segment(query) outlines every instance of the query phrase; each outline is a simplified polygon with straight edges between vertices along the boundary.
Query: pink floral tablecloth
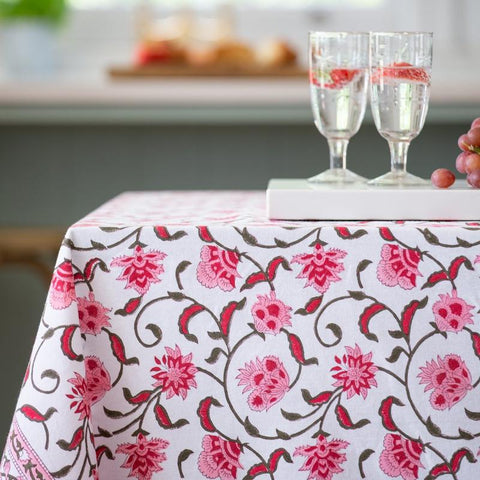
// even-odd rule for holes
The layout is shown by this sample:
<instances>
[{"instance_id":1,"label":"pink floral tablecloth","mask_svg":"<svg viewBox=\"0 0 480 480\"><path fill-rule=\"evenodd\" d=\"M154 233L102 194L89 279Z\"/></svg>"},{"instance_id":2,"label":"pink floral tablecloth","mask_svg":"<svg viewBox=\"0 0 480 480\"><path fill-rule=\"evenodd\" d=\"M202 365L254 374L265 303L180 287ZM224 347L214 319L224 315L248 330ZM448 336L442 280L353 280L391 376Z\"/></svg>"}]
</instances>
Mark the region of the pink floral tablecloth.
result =
<instances>
[{"instance_id":1,"label":"pink floral tablecloth","mask_svg":"<svg viewBox=\"0 0 480 480\"><path fill-rule=\"evenodd\" d=\"M275 222L265 219L264 193L249 192L127 193L114 199L69 229L59 254L48 297L0 466L1 479L136 479L140 480L265 479L284 480L479 479L480 471L480 223L382 222Z\"/></svg>"}]
</instances>

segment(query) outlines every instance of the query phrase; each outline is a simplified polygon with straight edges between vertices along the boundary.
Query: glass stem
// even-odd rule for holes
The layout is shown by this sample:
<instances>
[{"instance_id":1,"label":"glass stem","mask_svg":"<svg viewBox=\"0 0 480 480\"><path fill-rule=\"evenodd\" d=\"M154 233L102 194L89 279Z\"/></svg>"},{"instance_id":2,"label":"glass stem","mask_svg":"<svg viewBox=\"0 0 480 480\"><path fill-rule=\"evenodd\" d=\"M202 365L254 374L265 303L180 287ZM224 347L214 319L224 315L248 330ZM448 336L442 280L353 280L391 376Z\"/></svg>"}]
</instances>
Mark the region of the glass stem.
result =
<instances>
[{"instance_id":1,"label":"glass stem","mask_svg":"<svg viewBox=\"0 0 480 480\"><path fill-rule=\"evenodd\" d=\"M330 169L346 169L346 156L349 140L347 139L329 139L328 141L330 157Z\"/></svg>"},{"instance_id":2,"label":"glass stem","mask_svg":"<svg viewBox=\"0 0 480 480\"><path fill-rule=\"evenodd\" d=\"M388 141L391 155L391 171L394 173L402 174L406 173L407 158L407 154L410 143L405 141Z\"/></svg>"}]
</instances>

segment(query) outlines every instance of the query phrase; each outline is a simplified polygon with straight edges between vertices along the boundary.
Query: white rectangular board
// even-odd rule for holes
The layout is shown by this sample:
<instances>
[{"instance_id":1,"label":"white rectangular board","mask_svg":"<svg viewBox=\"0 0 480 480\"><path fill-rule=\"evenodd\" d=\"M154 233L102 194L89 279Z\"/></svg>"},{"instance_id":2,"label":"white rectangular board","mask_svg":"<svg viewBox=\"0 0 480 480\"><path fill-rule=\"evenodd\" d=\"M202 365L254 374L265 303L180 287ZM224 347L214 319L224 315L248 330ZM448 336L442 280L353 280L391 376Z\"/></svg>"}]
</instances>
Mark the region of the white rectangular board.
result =
<instances>
[{"instance_id":1,"label":"white rectangular board","mask_svg":"<svg viewBox=\"0 0 480 480\"><path fill-rule=\"evenodd\" d=\"M448 189L439 189L430 185L419 187L380 187L363 184L353 184L345 186L335 185L316 185L304 179L271 179L266 192L267 202L267 214L269 219L290 220L480 220L480 189L470 188L464 180L456 181L454 185Z\"/></svg>"}]
</instances>

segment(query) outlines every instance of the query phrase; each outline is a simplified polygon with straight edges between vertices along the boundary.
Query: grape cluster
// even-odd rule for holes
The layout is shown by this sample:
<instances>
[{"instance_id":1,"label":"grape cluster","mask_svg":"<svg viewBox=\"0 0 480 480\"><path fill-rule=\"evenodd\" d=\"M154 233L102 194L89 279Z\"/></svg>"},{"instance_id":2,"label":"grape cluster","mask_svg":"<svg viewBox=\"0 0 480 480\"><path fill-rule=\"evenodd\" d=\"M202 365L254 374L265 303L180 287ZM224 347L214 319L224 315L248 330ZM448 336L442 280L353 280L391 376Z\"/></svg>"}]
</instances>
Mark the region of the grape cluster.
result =
<instances>
[{"instance_id":1,"label":"grape cluster","mask_svg":"<svg viewBox=\"0 0 480 480\"><path fill-rule=\"evenodd\" d=\"M475 188L480 188L480 117L474 120L468 133L461 135L458 140L458 146L462 151L458 156L456 160L456 169L463 174L467 174L467 181L469 185Z\"/></svg>"}]
</instances>

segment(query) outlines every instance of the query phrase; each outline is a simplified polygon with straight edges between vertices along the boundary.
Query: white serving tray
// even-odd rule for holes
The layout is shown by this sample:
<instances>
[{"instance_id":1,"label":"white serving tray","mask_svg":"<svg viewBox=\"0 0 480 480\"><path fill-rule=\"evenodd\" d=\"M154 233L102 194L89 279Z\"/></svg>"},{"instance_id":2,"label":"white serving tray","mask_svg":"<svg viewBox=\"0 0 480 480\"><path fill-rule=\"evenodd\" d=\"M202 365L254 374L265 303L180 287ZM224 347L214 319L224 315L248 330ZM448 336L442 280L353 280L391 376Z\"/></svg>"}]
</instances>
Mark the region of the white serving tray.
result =
<instances>
[{"instance_id":1,"label":"white serving tray","mask_svg":"<svg viewBox=\"0 0 480 480\"><path fill-rule=\"evenodd\" d=\"M480 220L480 190L469 187L464 180L456 181L454 185L448 189L438 189L430 185L423 187L377 187L360 184L348 186L324 185L318 186L303 179L271 179L266 192L267 200L267 214L269 219L294 220Z\"/></svg>"}]
</instances>

